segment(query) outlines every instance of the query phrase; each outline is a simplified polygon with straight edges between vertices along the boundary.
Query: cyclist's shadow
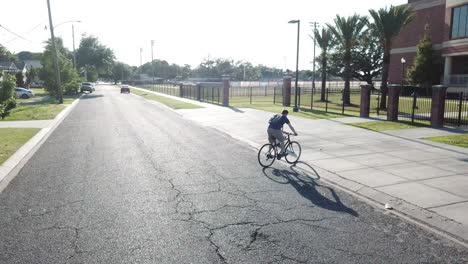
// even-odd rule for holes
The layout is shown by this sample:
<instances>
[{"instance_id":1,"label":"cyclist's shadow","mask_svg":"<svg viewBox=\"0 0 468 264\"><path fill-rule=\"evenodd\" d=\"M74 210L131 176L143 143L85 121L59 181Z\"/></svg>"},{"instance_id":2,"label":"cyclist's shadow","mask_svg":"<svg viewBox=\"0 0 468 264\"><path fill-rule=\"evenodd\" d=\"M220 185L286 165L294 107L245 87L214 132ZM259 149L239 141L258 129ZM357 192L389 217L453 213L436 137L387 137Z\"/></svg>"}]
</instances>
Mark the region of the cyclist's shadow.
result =
<instances>
[{"instance_id":1,"label":"cyclist's shadow","mask_svg":"<svg viewBox=\"0 0 468 264\"><path fill-rule=\"evenodd\" d=\"M300 195L309 200L315 205L328 210L347 213L358 218L358 213L352 209L344 205L336 193L332 188L319 184L315 181L320 178L319 174L309 165L303 162L298 162L298 163L290 167L290 170L271 168L264 168L263 171L264 175L271 180L283 184L291 184L297 191ZM328 190L332 198L324 196L318 189L319 188Z\"/></svg>"}]
</instances>

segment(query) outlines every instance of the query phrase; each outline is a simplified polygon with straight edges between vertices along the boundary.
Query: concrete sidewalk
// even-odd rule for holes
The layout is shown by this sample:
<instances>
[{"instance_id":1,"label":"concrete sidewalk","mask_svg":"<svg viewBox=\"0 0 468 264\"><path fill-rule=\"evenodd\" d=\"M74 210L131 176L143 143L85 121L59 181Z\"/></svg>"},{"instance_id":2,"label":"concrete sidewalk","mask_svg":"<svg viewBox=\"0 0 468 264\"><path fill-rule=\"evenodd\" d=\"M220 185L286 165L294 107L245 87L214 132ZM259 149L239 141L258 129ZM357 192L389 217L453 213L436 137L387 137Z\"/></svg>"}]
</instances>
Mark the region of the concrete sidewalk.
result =
<instances>
[{"instance_id":1,"label":"concrete sidewalk","mask_svg":"<svg viewBox=\"0 0 468 264\"><path fill-rule=\"evenodd\" d=\"M300 135L295 139L302 144L301 160L311 165L319 172L321 177L365 198L383 205L387 203L391 204L396 211L435 228L443 233L448 233L468 242L468 149L421 140L426 137L462 133L467 131L442 129L420 128L392 131L376 132L345 125L354 122L371 122L379 119L365 119L354 117L314 120L290 116L290 120ZM252 109L237 109L201 103L205 108L176 111L181 115L202 125L220 130L257 148L266 143L267 122L273 113ZM163 96L190 102L195 101L157 93Z\"/></svg>"},{"instance_id":2,"label":"concrete sidewalk","mask_svg":"<svg viewBox=\"0 0 468 264\"><path fill-rule=\"evenodd\" d=\"M46 128L54 121L52 120L34 120L32 121L1 121L0 124L0 128Z\"/></svg>"}]
</instances>

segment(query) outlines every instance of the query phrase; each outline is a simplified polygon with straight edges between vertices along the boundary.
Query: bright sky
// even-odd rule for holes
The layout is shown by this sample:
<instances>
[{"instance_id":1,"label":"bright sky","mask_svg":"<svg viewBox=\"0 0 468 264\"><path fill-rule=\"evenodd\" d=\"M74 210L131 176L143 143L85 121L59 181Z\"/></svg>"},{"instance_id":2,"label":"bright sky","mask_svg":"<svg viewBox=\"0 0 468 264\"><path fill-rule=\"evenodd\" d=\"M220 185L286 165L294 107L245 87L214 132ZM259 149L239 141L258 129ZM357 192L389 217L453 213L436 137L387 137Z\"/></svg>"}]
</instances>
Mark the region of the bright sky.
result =
<instances>
[{"instance_id":1,"label":"bright sky","mask_svg":"<svg viewBox=\"0 0 468 264\"><path fill-rule=\"evenodd\" d=\"M296 51L297 25L287 24L289 20L301 19L300 44L300 57L299 68L304 69L311 68L313 53L313 42L308 35L312 32L308 22L316 21L322 24L332 22L336 14L345 15L356 13L367 15L370 8L376 9L387 6L405 4L406 0L328 0L324 1L304 0L271 0L267 1L249 0L136 0L129 1L105 0L50 0L54 26L69 20L81 20L81 23L74 23L75 31L75 42L77 48L82 34L97 36L103 44L113 49L118 60L137 66L140 64L140 48L143 48L143 63L151 61L151 40L155 40L154 51L154 59L166 59L169 63L188 64L195 68L206 56L230 58L280 68L295 69ZM47 0L15 0L2 2L1 25L22 36L27 40L17 38L0 27L0 43L13 52L26 50L35 52L43 50L43 42L50 37L50 31L43 29L48 23ZM72 23L65 23L56 28L55 35L63 38L65 45L72 50Z\"/></svg>"}]
</instances>

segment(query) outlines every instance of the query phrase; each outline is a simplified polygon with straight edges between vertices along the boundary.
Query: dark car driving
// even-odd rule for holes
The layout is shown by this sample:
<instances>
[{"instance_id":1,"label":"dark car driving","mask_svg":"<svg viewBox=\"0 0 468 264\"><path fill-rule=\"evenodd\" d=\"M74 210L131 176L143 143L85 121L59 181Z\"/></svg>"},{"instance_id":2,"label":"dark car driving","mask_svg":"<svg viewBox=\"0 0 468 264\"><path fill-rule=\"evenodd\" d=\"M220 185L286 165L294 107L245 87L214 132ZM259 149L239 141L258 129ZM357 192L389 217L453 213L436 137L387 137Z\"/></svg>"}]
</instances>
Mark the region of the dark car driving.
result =
<instances>
[{"instance_id":1,"label":"dark car driving","mask_svg":"<svg viewBox=\"0 0 468 264\"><path fill-rule=\"evenodd\" d=\"M123 93L130 93L130 89L128 85L122 85L121 88L120 92Z\"/></svg>"}]
</instances>

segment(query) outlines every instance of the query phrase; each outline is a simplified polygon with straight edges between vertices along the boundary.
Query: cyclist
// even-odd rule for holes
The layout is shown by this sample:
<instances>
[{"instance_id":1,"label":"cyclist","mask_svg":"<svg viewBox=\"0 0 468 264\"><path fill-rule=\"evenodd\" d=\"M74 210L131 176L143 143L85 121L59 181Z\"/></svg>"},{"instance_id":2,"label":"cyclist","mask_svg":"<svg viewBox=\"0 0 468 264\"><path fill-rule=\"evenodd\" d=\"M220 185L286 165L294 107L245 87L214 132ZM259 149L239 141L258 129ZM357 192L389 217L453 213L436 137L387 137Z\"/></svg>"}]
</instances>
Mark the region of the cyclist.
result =
<instances>
[{"instance_id":1,"label":"cyclist","mask_svg":"<svg viewBox=\"0 0 468 264\"><path fill-rule=\"evenodd\" d=\"M283 132L283 125L287 123L292 132L293 131L294 135L298 135L287 117L288 113L290 113L286 110L283 110L281 114L282 115L277 114L272 117L269 121L269 125L267 130L269 142L274 145L277 139L280 143L281 152L278 155L278 159L280 159L285 156L286 156L285 151L284 139Z\"/></svg>"}]
</instances>

